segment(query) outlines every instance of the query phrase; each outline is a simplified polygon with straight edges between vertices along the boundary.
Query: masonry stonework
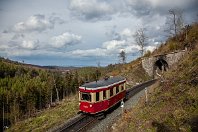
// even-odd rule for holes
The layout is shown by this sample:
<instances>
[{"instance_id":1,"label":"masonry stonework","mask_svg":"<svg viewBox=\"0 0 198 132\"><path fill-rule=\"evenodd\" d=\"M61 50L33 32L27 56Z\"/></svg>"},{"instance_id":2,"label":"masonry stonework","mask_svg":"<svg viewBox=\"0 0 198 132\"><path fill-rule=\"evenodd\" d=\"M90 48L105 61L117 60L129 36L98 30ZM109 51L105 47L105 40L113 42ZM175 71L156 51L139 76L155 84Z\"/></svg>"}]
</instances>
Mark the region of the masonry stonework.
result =
<instances>
[{"instance_id":1,"label":"masonry stonework","mask_svg":"<svg viewBox=\"0 0 198 132\"><path fill-rule=\"evenodd\" d=\"M142 66L148 74L149 76L153 76L155 73L155 66L156 60L157 62L160 58L164 60L168 63L168 67L170 68L171 67L176 63L183 57L186 52L186 50L184 50L180 51L172 52L168 54L159 55L150 57L146 57L142 59Z\"/></svg>"}]
</instances>

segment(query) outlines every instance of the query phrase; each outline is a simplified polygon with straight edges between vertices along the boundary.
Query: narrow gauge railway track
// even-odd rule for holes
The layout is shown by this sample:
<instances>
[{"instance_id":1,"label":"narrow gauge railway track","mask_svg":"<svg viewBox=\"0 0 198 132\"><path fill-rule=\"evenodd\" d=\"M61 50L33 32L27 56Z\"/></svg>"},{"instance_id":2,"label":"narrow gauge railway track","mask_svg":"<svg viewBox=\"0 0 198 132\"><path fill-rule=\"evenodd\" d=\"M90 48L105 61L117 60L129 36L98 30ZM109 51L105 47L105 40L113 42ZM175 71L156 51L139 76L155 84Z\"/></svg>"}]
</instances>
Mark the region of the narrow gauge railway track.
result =
<instances>
[{"instance_id":1,"label":"narrow gauge railway track","mask_svg":"<svg viewBox=\"0 0 198 132\"><path fill-rule=\"evenodd\" d=\"M154 80L150 80L141 84L135 86L131 88L126 90L126 99L128 99L135 95L135 94L139 92L145 88L150 86L156 82L158 80L156 79L152 79Z\"/></svg>"},{"instance_id":2,"label":"narrow gauge railway track","mask_svg":"<svg viewBox=\"0 0 198 132\"><path fill-rule=\"evenodd\" d=\"M98 120L92 116L91 116L84 114L80 114L78 118L76 118L73 120L72 120L61 126L57 129L52 131L56 132L54 131L58 132L56 131L61 132L78 132L85 131L88 125L91 123L97 122Z\"/></svg>"},{"instance_id":3,"label":"narrow gauge railway track","mask_svg":"<svg viewBox=\"0 0 198 132\"><path fill-rule=\"evenodd\" d=\"M97 118L89 115L84 114L80 114L79 117L76 118L66 123L58 128L54 130L51 131L56 132L77 132L86 131L86 130L92 122L92 124L93 124L99 121ZM127 89L126 94L126 99L129 99L130 98L142 90L146 87L150 86L156 82L157 80L158 79L155 79L148 81L141 84L135 86L129 89Z\"/></svg>"},{"instance_id":4,"label":"narrow gauge railway track","mask_svg":"<svg viewBox=\"0 0 198 132\"><path fill-rule=\"evenodd\" d=\"M98 120L95 118L91 116L87 116L86 118L88 119L84 120L84 122L79 125L76 126L75 129L73 127L71 131L76 132L82 132L87 130L88 126L92 123L96 123ZM63 131L61 132L65 132L67 131Z\"/></svg>"}]
</instances>

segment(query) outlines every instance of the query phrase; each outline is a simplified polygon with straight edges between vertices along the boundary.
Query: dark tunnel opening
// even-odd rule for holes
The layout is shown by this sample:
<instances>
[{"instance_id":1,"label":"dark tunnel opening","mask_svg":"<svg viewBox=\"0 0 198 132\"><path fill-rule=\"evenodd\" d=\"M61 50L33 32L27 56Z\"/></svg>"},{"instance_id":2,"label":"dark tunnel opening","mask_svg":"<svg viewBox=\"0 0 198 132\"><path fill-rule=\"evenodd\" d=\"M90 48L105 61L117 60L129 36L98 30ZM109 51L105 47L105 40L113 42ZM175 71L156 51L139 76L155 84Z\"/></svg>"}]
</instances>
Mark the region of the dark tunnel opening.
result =
<instances>
[{"instance_id":1,"label":"dark tunnel opening","mask_svg":"<svg viewBox=\"0 0 198 132\"><path fill-rule=\"evenodd\" d=\"M155 65L155 69L159 68L162 72L163 69L163 71L167 71L168 67L169 69L168 64L164 59L161 58L156 61L154 67Z\"/></svg>"}]
</instances>

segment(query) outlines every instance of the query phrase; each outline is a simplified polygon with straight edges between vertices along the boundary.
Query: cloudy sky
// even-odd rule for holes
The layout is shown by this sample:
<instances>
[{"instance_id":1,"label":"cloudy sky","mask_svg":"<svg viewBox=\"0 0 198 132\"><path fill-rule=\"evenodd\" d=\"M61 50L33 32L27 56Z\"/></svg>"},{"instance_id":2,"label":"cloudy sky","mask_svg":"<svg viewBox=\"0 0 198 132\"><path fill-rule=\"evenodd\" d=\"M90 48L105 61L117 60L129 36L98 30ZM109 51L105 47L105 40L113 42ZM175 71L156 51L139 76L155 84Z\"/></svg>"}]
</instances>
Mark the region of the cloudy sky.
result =
<instances>
[{"instance_id":1,"label":"cloudy sky","mask_svg":"<svg viewBox=\"0 0 198 132\"><path fill-rule=\"evenodd\" d=\"M131 61L139 56L139 47L135 44L133 36L136 30L143 27L146 28L146 33L149 45L145 48L148 50L152 50L157 47L160 43L165 41L167 35L164 31L166 26L168 14L168 10L172 8L181 8L184 12L183 14L184 24L190 24L198 20L198 4L197 0L0 0L0 56L14 60L27 63L42 65L76 66L96 66L99 61L101 66L105 66L111 63L113 64L118 63L118 55L121 50L124 50L127 54L127 62Z\"/></svg>"}]
</instances>

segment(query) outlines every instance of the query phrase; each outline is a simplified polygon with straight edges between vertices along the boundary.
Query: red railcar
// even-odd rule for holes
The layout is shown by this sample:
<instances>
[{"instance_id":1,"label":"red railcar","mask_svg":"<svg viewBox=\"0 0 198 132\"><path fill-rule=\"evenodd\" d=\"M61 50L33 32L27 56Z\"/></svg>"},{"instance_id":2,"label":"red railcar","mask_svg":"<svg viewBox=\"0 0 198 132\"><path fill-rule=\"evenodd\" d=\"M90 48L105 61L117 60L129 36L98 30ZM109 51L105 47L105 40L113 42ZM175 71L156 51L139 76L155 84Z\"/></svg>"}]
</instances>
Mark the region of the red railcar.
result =
<instances>
[{"instance_id":1,"label":"red railcar","mask_svg":"<svg viewBox=\"0 0 198 132\"><path fill-rule=\"evenodd\" d=\"M85 113L94 114L107 111L110 108L116 104L121 101L125 98L126 90L125 86L126 80L125 78L121 77L110 77L110 78L97 81L93 82L87 83L79 87L79 98L80 104L79 102L80 111Z\"/></svg>"}]
</instances>

